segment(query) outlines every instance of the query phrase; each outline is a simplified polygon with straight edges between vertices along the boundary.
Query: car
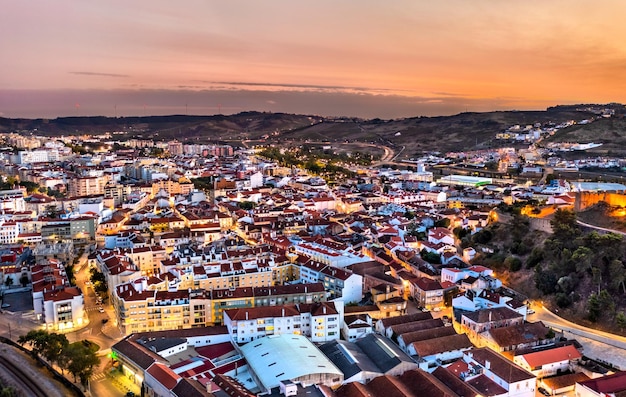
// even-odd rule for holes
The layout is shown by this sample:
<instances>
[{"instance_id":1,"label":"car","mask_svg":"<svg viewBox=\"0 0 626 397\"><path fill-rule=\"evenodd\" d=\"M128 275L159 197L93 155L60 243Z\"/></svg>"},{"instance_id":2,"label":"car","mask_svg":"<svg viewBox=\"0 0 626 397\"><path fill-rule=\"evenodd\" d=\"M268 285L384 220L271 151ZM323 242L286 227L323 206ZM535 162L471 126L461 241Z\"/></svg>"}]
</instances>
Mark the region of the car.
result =
<instances>
[{"instance_id":1,"label":"car","mask_svg":"<svg viewBox=\"0 0 626 397\"><path fill-rule=\"evenodd\" d=\"M436 312L440 312L442 309L440 307L436 307L432 309L434 310L432 311Z\"/></svg>"},{"instance_id":2,"label":"car","mask_svg":"<svg viewBox=\"0 0 626 397\"><path fill-rule=\"evenodd\" d=\"M538 391L545 396L549 396L551 395L545 388L541 387L540 388L539 386Z\"/></svg>"},{"instance_id":3,"label":"car","mask_svg":"<svg viewBox=\"0 0 626 397\"><path fill-rule=\"evenodd\" d=\"M102 324L106 324L109 320L110 319L106 318L101 320Z\"/></svg>"},{"instance_id":4,"label":"car","mask_svg":"<svg viewBox=\"0 0 626 397\"><path fill-rule=\"evenodd\" d=\"M528 310L527 308L527 314L534 314L535 312L534 310L529 308Z\"/></svg>"},{"instance_id":5,"label":"car","mask_svg":"<svg viewBox=\"0 0 626 397\"><path fill-rule=\"evenodd\" d=\"M98 310L100 313L104 313L106 311L101 307L99 307Z\"/></svg>"},{"instance_id":6,"label":"car","mask_svg":"<svg viewBox=\"0 0 626 397\"><path fill-rule=\"evenodd\" d=\"M2 303L1 307L2 309L10 307L11 305L7 303Z\"/></svg>"}]
</instances>

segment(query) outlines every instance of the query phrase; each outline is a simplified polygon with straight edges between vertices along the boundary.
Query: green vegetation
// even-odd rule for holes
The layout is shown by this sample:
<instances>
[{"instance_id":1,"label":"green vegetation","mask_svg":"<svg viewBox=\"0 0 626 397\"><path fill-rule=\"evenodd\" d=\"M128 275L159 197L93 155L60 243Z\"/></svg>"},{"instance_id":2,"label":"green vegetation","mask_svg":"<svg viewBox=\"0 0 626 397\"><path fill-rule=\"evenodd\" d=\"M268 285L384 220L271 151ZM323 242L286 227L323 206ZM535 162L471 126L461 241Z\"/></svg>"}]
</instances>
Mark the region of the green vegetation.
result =
<instances>
[{"instance_id":1,"label":"green vegetation","mask_svg":"<svg viewBox=\"0 0 626 397\"><path fill-rule=\"evenodd\" d=\"M559 209L555 213L551 225L554 233L547 239L541 249L534 248L526 264L535 268L535 285L543 294L555 294L555 303L563 309L584 298L585 291L580 286L587 285L596 290L586 297L585 312L586 317L590 322L613 321L619 326L615 312L616 304L626 292L626 269L623 262L626 245L623 236L611 233L601 234L594 232L583 234L576 222L576 214L572 211Z\"/></svg>"},{"instance_id":2,"label":"green vegetation","mask_svg":"<svg viewBox=\"0 0 626 397\"><path fill-rule=\"evenodd\" d=\"M256 203L249 201L241 201L243 202L238 202L238 207L244 210L250 210L256 207Z\"/></svg>"},{"instance_id":3,"label":"green vegetation","mask_svg":"<svg viewBox=\"0 0 626 397\"><path fill-rule=\"evenodd\" d=\"M427 251L424 249L420 250L420 255L423 260L432 264L440 264L441 262L441 258L439 254L434 252Z\"/></svg>"},{"instance_id":4,"label":"green vegetation","mask_svg":"<svg viewBox=\"0 0 626 397\"><path fill-rule=\"evenodd\" d=\"M105 296L108 292L108 286L104 274L100 272L95 268L90 268L90 280L93 286L95 292L105 294Z\"/></svg>"},{"instance_id":5,"label":"green vegetation","mask_svg":"<svg viewBox=\"0 0 626 397\"><path fill-rule=\"evenodd\" d=\"M16 389L10 386L4 385L4 383L0 382L0 397L17 397L18 393Z\"/></svg>"},{"instance_id":6,"label":"green vegetation","mask_svg":"<svg viewBox=\"0 0 626 397\"><path fill-rule=\"evenodd\" d=\"M195 188L199 190L213 190L214 188L214 177L201 177L197 178L191 179L191 181L194 185Z\"/></svg>"},{"instance_id":7,"label":"green vegetation","mask_svg":"<svg viewBox=\"0 0 626 397\"><path fill-rule=\"evenodd\" d=\"M97 355L98 347L87 341L78 342L70 344L65 335L54 333L42 330L33 330L18 338L18 343L22 345L29 344L33 354L59 366L62 370L66 370L74 376L74 381L79 378L82 385L86 386L89 379L93 374L94 368L100 363L100 359Z\"/></svg>"},{"instance_id":8,"label":"green vegetation","mask_svg":"<svg viewBox=\"0 0 626 397\"><path fill-rule=\"evenodd\" d=\"M258 155L273 160L286 167L300 167L305 169L314 174L327 178L327 180L332 180L343 177L355 177L356 173L338 164L346 164L369 165L373 161L374 157L369 154L356 151L349 155L345 153L332 153L329 151L315 150L305 146L299 149L284 150L277 147L268 147L259 152Z\"/></svg>"}]
</instances>

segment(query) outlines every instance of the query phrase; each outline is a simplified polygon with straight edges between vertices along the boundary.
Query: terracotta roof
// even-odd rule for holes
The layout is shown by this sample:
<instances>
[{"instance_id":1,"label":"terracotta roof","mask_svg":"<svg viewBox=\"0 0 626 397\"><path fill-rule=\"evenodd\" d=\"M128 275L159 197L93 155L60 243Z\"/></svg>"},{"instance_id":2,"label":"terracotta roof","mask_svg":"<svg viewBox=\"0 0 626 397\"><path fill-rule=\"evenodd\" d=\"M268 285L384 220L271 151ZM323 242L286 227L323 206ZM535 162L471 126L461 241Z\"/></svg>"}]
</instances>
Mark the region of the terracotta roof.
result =
<instances>
[{"instance_id":1,"label":"terracotta roof","mask_svg":"<svg viewBox=\"0 0 626 397\"><path fill-rule=\"evenodd\" d=\"M486 366L486 362L489 362L490 371L492 372L509 384L529 379L535 378L535 375L525 370L499 354L488 348L478 348L466 352L466 356L471 356L475 361L479 363L484 367Z\"/></svg>"},{"instance_id":2,"label":"terracotta roof","mask_svg":"<svg viewBox=\"0 0 626 397\"><path fill-rule=\"evenodd\" d=\"M173 371L167 366L163 364L159 363L155 363L146 371L168 390L172 390L177 384L181 377Z\"/></svg>"},{"instance_id":3,"label":"terracotta roof","mask_svg":"<svg viewBox=\"0 0 626 397\"><path fill-rule=\"evenodd\" d=\"M439 380L456 393L459 397L474 397L480 394L477 390L473 388L450 371L443 367L439 366L431 373Z\"/></svg>"},{"instance_id":4,"label":"terracotta roof","mask_svg":"<svg viewBox=\"0 0 626 397\"><path fill-rule=\"evenodd\" d=\"M194 379L182 378L178 383L172 390L173 394L180 397L213 397L213 394L207 391L205 387L198 381Z\"/></svg>"},{"instance_id":5,"label":"terracotta roof","mask_svg":"<svg viewBox=\"0 0 626 397\"><path fill-rule=\"evenodd\" d=\"M507 395L507 390L500 386L492 380L486 376L486 375L482 374L478 376L467 381L467 384L479 391L481 395L488 396Z\"/></svg>"},{"instance_id":6,"label":"terracotta roof","mask_svg":"<svg viewBox=\"0 0 626 397\"><path fill-rule=\"evenodd\" d=\"M541 322L537 322L533 323L527 323L505 327L493 328L488 331L492 338L498 346L505 347L530 343L545 339L549 329Z\"/></svg>"},{"instance_id":7,"label":"terracotta roof","mask_svg":"<svg viewBox=\"0 0 626 397\"><path fill-rule=\"evenodd\" d=\"M390 327L394 335L401 335L406 333L411 332L440 327L444 327L442 319L429 319L425 320L412 322L394 325Z\"/></svg>"},{"instance_id":8,"label":"terracotta roof","mask_svg":"<svg viewBox=\"0 0 626 397\"><path fill-rule=\"evenodd\" d=\"M161 358L158 355L140 346L133 342L128 338L126 338L112 346L112 350L116 351L127 358L136 365L145 370L151 366L156 361Z\"/></svg>"},{"instance_id":9,"label":"terracotta roof","mask_svg":"<svg viewBox=\"0 0 626 397\"><path fill-rule=\"evenodd\" d=\"M222 391L230 397L255 397L256 395L244 387L241 383L234 379L225 375L217 374L213 380L214 383L222 389Z\"/></svg>"},{"instance_id":10,"label":"terracotta roof","mask_svg":"<svg viewBox=\"0 0 626 397\"><path fill-rule=\"evenodd\" d=\"M560 347L526 354L521 356L528 364L530 368L535 369L547 364L570 360L575 360L581 358L582 354L572 345L568 345Z\"/></svg>"},{"instance_id":11,"label":"terracotta roof","mask_svg":"<svg viewBox=\"0 0 626 397\"><path fill-rule=\"evenodd\" d=\"M411 322L425 320L433 318L431 313L427 312L418 312L401 316L399 316L386 318L379 320L384 328L387 328L394 325Z\"/></svg>"},{"instance_id":12,"label":"terracotta roof","mask_svg":"<svg viewBox=\"0 0 626 397\"><path fill-rule=\"evenodd\" d=\"M507 307L498 307L496 308L478 310L474 312L468 312L463 314L464 317L466 317L474 322L479 324L500 321L508 320L517 319L523 318L523 315Z\"/></svg>"},{"instance_id":13,"label":"terracotta roof","mask_svg":"<svg viewBox=\"0 0 626 397\"><path fill-rule=\"evenodd\" d=\"M437 338L415 342L412 345L419 357L426 357L432 355L451 351L469 349L473 346L466 334L456 334L452 335Z\"/></svg>"}]
</instances>

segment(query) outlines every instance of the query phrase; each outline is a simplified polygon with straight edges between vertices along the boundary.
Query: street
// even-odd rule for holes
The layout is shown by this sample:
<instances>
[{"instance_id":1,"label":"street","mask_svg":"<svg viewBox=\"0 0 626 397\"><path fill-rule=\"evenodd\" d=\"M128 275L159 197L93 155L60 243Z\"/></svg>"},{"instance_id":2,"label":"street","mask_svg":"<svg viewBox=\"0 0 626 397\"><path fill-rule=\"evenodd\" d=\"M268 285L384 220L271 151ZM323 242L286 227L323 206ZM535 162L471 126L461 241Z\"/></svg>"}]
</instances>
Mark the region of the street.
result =
<instances>
[{"instance_id":1,"label":"street","mask_svg":"<svg viewBox=\"0 0 626 397\"><path fill-rule=\"evenodd\" d=\"M535 313L527 316L529 321L540 321L556 330L561 330L565 332L565 336L569 339L576 339L584 346L584 354L588 357L608 362L617 366L622 369L626 369L626 337L616 335L596 330L579 325L566 320L553 313L547 309L539 302L533 302L532 307Z\"/></svg>"}]
</instances>

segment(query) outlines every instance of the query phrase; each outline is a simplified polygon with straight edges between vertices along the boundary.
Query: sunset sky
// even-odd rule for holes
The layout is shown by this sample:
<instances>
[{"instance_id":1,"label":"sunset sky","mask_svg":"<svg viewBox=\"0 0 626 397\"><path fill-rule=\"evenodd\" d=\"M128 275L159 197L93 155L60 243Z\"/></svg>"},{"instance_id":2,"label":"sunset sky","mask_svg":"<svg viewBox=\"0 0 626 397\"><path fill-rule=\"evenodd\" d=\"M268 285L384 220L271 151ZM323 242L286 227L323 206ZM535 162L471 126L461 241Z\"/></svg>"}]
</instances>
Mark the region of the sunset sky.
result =
<instances>
[{"instance_id":1,"label":"sunset sky","mask_svg":"<svg viewBox=\"0 0 626 397\"><path fill-rule=\"evenodd\" d=\"M232 113L249 110L387 118L510 109L544 109L555 104L626 102L626 1L543 0L355 1L312 1L166 0L98 1L58 0L4 1L0 18L0 117L41 117L102 115L201 114Z\"/></svg>"}]
</instances>

